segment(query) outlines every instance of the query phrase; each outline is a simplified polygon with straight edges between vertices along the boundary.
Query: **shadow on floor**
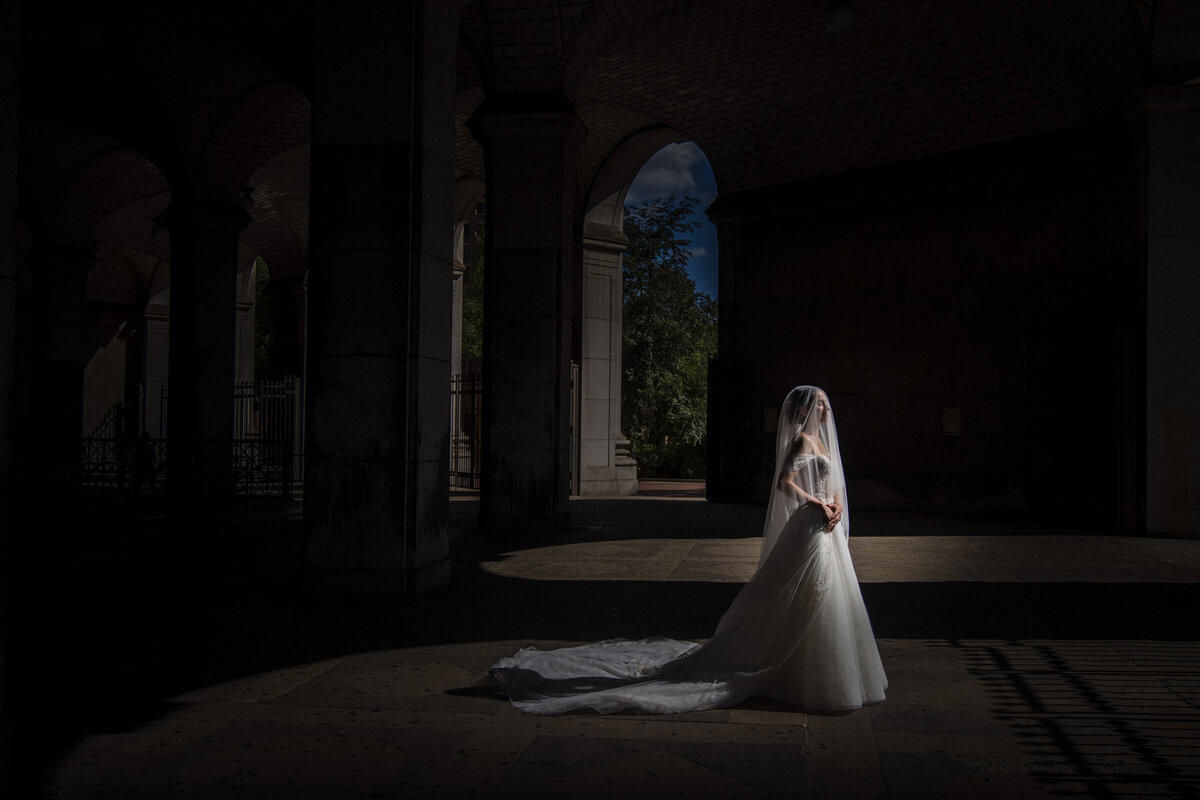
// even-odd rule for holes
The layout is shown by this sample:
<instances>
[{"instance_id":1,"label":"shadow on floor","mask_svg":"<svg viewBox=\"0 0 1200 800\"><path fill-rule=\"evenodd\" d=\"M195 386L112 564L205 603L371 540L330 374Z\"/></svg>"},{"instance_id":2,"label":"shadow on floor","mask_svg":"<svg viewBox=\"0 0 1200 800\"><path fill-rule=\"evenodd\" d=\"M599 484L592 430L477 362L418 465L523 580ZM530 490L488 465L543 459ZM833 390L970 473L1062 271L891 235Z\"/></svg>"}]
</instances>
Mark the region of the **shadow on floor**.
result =
<instances>
[{"instance_id":1,"label":"shadow on floor","mask_svg":"<svg viewBox=\"0 0 1200 800\"><path fill-rule=\"evenodd\" d=\"M405 603L314 601L299 594L304 538L297 505L264 505L182 526L157 518L88 527L81 523L57 539L45 532L12 555L17 568L10 603L8 706L12 712L17 763L28 790L56 755L90 732L127 730L164 713L166 697L233 678L356 652L423 645L508 640L590 640L657 635L688 639L707 637L739 588L739 584L700 582L518 580L489 574L479 564L515 542L491 542L467 535L457 537L453 592ZM1200 594L1196 584L974 583L869 583L862 588L878 637L917 639L1142 639L1172 641L1200 639L1200 623L1194 613ZM732 524L746 516L718 506L685 503L715 514L728 513ZM676 534L694 537L706 530L689 524L686 511ZM982 655L979 668L1005 674ZM586 541L590 531L580 528L569 537Z\"/></svg>"}]
</instances>

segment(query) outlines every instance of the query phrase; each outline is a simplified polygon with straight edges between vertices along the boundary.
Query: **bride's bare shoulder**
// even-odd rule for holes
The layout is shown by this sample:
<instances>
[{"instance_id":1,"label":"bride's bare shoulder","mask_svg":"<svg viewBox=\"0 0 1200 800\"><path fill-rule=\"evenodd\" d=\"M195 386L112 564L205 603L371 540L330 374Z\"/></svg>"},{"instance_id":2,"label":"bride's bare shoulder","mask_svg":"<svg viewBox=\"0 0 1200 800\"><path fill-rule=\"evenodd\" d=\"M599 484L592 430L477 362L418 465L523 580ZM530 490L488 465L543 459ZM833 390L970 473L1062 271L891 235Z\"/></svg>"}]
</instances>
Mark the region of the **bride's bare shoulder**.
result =
<instances>
[{"instance_id":1,"label":"bride's bare shoulder","mask_svg":"<svg viewBox=\"0 0 1200 800\"><path fill-rule=\"evenodd\" d=\"M809 433L800 431L794 441L793 452L799 454L828 455L828 450L820 438Z\"/></svg>"}]
</instances>

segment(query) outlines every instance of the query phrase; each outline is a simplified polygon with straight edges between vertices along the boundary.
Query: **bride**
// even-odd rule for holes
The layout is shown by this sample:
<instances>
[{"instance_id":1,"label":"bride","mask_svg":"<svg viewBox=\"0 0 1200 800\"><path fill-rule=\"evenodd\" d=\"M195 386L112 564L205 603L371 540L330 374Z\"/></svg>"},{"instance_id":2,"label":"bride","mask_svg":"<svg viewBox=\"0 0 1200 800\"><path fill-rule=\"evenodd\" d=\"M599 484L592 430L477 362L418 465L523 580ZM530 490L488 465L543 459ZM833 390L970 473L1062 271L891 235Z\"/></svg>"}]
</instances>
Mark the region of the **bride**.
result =
<instances>
[{"instance_id":1,"label":"bride","mask_svg":"<svg viewBox=\"0 0 1200 800\"><path fill-rule=\"evenodd\" d=\"M493 665L493 672L517 708L531 713L556 714L581 709L610 713L624 710L671 713L733 706L754 695L800 706L807 711L837 713L884 701L887 682L848 550L849 517L845 482L831 406L825 393L814 386L798 386L786 396L780 413L774 475L757 570L722 617L711 639L702 644L656 637L637 641L618 639L547 651L527 647Z\"/></svg>"}]
</instances>

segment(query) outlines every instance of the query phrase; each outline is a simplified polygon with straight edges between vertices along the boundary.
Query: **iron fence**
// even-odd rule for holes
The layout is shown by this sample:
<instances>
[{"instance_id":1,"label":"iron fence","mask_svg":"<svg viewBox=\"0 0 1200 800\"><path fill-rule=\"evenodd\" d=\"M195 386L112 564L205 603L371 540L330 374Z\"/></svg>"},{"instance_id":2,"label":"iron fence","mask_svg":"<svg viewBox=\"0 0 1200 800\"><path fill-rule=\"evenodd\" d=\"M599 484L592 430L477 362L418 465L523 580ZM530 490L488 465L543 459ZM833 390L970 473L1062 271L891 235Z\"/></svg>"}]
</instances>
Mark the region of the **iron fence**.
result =
<instances>
[{"instance_id":1,"label":"iron fence","mask_svg":"<svg viewBox=\"0 0 1200 800\"><path fill-rule=\"evenodd\" d=\"M289 498L295 489L292 469L293 455L290 441L285 439L241 438L230 441L206 442L202 476L209 494L247 497L280 495Z\"/></svg>"},{"instance_id":2,"label":"iron fence","mask_svg":"<svg viewBox=\"0 0 1200 800\"><path fill-rule=\"evenodd\" d=\"M233 394L233 437L229 440L205 442L199 456L200 468L196 477L210 494L244 496L293 495L303 474L302 419L302 386L299 378L289 377L276 381L236 382ZM79 467L66 470L59 480L66 486L75 486L85 495L161 494L165 489L168 404L168 386L161 387L160 426L162 438L152 439L146 431L136 436L122 432L121 427L113 422L120 414L111 413L89 436L82 438Z\"/></svg>"},{"instance_id":3,"label":"iron fence","mask_svg":"<svg viewBox=\"0 0 1200 800\"><path fill-rule=\"evenodd\" d=\"M303 477L303 403L302 384L298 377L290 376L279 380L264 380L256 382L236 382L234 389L234 409L233 464L238 474L233 483L238 493L261 494L259 487L273 479L285 483L291 490Z\"/></svg>"},{"instance_id":4,"label":"iron fence","mask_svg":"<svg viewBox=\"0 0 1200 800\"><path fill-rule=\"evenodd\" d=\"M451 425L450 448L450 486L478 489L480 484L482 413L482 377L476 373L451 375L450 398Z\"/></svg>"},{"instance_id":5,"label":"iron fence","mask_svg":"<svg viewBox=\"0 0 1200 800\"><path fill-rule=\"evenodd\" d=\"M77 486L83 495L130 494L157 494L165 491L165 463L166 441L151 439L147 435L136 439L114 436L92 436L84 438L81 443L80 467L75 475L64 477L61 482Z\"/></svg>"},{"instance_id":6,"label":"iron fence","mask_svg":"<svg viewBox=\"0 0 1200 800\"><path fill-rule=\"evenodd\" d=\"M450 385L450 486L463 488L478 489L481 483L483 384L482 377L479 373L452 374ZM579 365L571 362L570 400L570 463L569 486L572 493L578 492L578 435L580 394L579 387Z\"/></svg>"}]
</instances>

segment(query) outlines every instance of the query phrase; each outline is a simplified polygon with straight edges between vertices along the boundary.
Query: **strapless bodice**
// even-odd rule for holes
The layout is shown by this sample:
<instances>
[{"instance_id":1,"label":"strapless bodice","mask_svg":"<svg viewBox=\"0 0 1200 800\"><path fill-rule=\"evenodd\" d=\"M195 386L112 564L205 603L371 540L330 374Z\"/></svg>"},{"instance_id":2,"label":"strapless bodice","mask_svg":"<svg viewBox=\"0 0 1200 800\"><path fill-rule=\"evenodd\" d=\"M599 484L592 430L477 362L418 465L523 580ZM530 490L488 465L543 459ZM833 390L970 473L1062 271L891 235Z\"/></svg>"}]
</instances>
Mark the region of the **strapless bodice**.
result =
<instances>
[{"instance_id":1,"label":"strapless bodice","mask_svg":"<svg viewBox=\"0 0 1200 800\"><path fill-rule=\"evenodd\" d=\"M828 479L832 469L832 461L828 455L816 453L798 453L792 456L789 467L790 471L798 474L800 484L823 502L827 502L831 499L828 494ZM807 483L811 483L811 487L805 487Z\"/></svg>"}]
</instances>

